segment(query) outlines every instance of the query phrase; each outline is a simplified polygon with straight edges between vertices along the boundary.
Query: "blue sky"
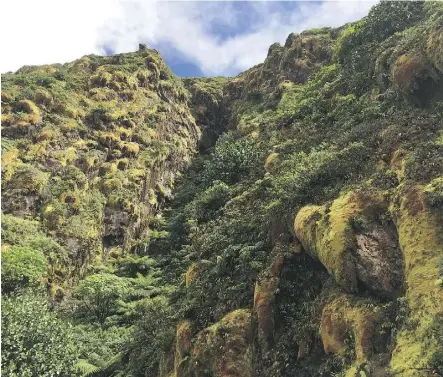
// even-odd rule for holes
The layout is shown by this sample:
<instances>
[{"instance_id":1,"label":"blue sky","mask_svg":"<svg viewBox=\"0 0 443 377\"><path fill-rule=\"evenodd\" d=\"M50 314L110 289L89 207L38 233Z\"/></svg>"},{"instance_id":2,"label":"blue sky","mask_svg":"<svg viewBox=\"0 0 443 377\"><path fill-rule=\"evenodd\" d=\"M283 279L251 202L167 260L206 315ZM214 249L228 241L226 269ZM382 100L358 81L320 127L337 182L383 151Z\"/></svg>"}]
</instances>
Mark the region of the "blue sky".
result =
<instances>
[{"instance_id":1,"label":"blue sky","mask_svg":"<svg viewBox=\"0 0 443 377\"><path fill-rule=\"evenodd\" d=\"M0 68L1 72L14 71L24 65L33 65L69 62L90 53L105 55L138 50L138 43L144 43L160 52L173 71L180 76L193 76L234 75L264 60L270 45L275 42L283 43L289 33L302 31L313 27L336 26L363 18L377 1L321 1L317 2L273 1L229 1L209 2L133 0L64 0L61 8L59 0L15 0L2 5L4 14L20 14L20 27L17 28L16 17L3 18L0 27L0 33L8 38L2 38L3 51Z\"/></svg>"}]
</instances>

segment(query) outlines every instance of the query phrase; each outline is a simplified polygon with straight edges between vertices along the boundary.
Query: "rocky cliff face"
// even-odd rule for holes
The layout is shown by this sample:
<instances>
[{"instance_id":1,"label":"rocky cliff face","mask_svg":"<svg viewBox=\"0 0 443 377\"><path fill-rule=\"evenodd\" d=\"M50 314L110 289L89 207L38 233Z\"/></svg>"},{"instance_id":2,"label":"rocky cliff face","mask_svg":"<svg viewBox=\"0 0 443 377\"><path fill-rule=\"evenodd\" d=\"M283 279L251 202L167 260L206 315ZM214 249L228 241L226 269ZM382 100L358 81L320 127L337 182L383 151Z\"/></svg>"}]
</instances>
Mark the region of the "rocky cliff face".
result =
<instances>
[{"instance_id":1,"label":"rocky cliff face","mask_svg":"<svg viewBox=\"0 0 443 377\"><path fill-rule=\"evenodd\" d=\"M70 262L54 272L61 280L81 275L89 265L106 259L109 254L116 255L127 252L139 242L149 238L148 225L169 197L176 177L190 162L200 134L187 105L187 94L180 81L174 77L157 52L140 45L139 52L108 57L88 56L63 66L25 67L14 74L4 76L2 90L2 127L3 145L2 168L3 176L2 209L12 223L18 218L39 220L43 232L51 236L69 254Z\"/></svg>"},{"instance_id":2,"label":"rocky cliff face","mask_svg":"<svg viewBox=\"0 0 443 377\"><path fill-rule=\"evenodd\" d=\"M443 314L442 265L443 247L443 9L439 3L383 3L373 8L367 18L338 29L319 29L289 36L284 46L272 45L265 62L233 78L177 79L170 73L156 52L143 47L136 53L105 57L89 56L63 66L31 67L5 77L2 92L3 154L2 158L4 223L11 228L32 224L69 254L69 263L54 258L50 271L60 283L94 265L96 256L102 260L125 253L156 258L163 271L162 285L177 288L168 298L174 323L165 330L176 334L158 350L144 353L145 375L165 377L376 376L428 377L442 375L442 322ZM127 365L133 366L135 354L129 353ZM3 242L12 245L20 242L11 238ZM158 220L164 208L165 222ZM119 370L128 373L124 361Z\"/></svg>"}]
</instances>

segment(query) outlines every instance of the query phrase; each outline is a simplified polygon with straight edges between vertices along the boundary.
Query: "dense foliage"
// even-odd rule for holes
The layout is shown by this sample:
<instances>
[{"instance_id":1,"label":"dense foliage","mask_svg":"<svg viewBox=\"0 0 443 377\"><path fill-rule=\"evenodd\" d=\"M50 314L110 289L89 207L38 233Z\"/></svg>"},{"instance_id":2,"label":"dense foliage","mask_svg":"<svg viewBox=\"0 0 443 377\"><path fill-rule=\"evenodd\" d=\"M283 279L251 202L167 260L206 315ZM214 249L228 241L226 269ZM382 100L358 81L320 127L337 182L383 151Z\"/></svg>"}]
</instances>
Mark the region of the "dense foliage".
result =
<instances>
[{"instance_id":1,"label":"dense foliage","mask_svg":"<svg viewBox=\"0 0 443 377\"><path fill-rule=\"evenodd\" d=\"M337 29L325 28L290 35L284 46L272 45L265 62L233 78L184 79L183 84L173 76L157 53L140 46L139 52L108 57L89 56L63 66L25 67L2 78L3 189L2 242L2 374L14 376L130 376L134 377L259 376L386 376L391 372L404 377L442 375L441 271L443 244L443 67L441 58L443 7L437 2L381 2L362 20ZM392 251L401 270L398 291L382 294L371 286L382 256L370 248L379 242ZM349 290L337 276L348 279L355 263L357 283ZM304 214L304 239L293 222L299 212ZM194 118L202 133L197 155L192 155L199 137ZM371 262L364 264L361 250L370 250ZM330 255L343 246L344 251L335 261ZM392 272L388 263L377 270Z\"/></svg>"}]
</instances>

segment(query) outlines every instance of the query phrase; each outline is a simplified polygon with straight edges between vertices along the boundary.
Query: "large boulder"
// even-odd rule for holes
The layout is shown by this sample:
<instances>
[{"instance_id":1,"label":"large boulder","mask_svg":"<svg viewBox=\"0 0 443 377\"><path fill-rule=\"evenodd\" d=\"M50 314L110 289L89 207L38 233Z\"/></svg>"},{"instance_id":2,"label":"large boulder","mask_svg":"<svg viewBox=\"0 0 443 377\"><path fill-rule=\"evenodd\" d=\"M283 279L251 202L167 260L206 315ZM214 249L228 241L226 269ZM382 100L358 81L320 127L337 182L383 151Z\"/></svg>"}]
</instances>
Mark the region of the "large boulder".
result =
<instances>
[{"instance_id":1,"label":"large boulder","mask_svg":"<svg viewBox=\"0 0 443 377\"><path fill-rule=\"evenodd\" d=\"M297 215L295 221L295 233L306 251L314 258L322 263L340 286L349 292L358 292L360 284L379 294L390 297L398 296L402 288L402 264L401 253L398 246L395 228L387 215L389 202L380 194L360 191L352 191L337 199L329 206L307 206L302 208Z\"/></svg>"},{"instance_id":2,"label":"large boulder","mask_svg":"<svg viewBox=\"0 0 443 377\"><path fill-rule=\"evenodd\" d=\"M218 322L199 333L196 339L192 352L192 356L195 363L193 369L196 376L203 375L203 371L209 371L213 377L252 377L251 362L252 353L251 350L252 339L251 314L250 310L240 309L232 312L225 316Z\"/></svg>"}]
</instances>

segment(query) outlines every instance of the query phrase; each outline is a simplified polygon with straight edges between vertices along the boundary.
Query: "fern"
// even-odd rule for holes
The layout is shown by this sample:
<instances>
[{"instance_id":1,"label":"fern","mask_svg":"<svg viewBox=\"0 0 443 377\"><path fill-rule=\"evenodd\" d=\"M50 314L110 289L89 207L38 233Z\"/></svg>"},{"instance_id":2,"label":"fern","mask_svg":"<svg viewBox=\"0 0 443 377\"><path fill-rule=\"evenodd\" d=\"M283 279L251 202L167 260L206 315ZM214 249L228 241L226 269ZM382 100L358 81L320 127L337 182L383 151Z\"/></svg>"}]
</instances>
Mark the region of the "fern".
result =
<instances>
[{"instance_id":1,"label":"fern","mask_svg":"<svg viewBox=\"0 0 443 377\"><path fill-rule=\"evenodd\" d=\"M76 370L81 373L82 373L82 377L86 377L91 376L100 371L102 369L101 368L94 365L83 359L80 359L74 366L75 370Z\"/></svg>"}]
</instances>

